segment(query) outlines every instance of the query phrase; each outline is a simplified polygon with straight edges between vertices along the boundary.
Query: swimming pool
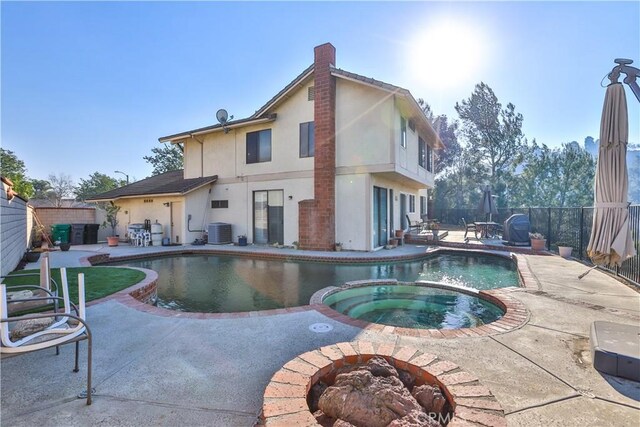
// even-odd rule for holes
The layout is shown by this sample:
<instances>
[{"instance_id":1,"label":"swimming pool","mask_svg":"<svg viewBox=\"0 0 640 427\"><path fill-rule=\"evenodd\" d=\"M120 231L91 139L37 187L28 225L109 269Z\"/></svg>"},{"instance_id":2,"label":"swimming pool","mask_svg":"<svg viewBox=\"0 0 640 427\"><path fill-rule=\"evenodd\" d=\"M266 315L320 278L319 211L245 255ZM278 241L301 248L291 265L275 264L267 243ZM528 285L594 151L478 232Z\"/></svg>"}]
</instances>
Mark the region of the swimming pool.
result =
<instances>
[{"instance_id":1,"label":"swimming pool","mask_svg":"<svg viewBox=\"0 0 640 427\"><path fill-rule=\"evenodd\" d=\"M253 311L306 305L315 292L328 286L339 286L349 281L392 278L404 282L413 282L417 280L439 281L479 289L489 289L518 285L518 275L514 262L506 258L495 256L444 253L428 256L422 260L382 264L336 264L316 262L297 262L253 259L219 255L183 255L118 262L108 264L148 268L158 272L158 306L179 311L224 313Z\"/></svg>"},{"instance_id":2,"label":"swimming pool","mask_svg":"<svg viewBox=\"0 0 640 427\"><path fill-rule=\"evenodd\" d=\"M374 323L407 328L430 329L453 329L478 327L497 320L505 314L500 307L478 296L454 290L433 288L426 285L401 284L395 285L372 285L343 289L329 294L323 299L323 303L335 310L352 318Z\"/></svg>"}]
</instances>

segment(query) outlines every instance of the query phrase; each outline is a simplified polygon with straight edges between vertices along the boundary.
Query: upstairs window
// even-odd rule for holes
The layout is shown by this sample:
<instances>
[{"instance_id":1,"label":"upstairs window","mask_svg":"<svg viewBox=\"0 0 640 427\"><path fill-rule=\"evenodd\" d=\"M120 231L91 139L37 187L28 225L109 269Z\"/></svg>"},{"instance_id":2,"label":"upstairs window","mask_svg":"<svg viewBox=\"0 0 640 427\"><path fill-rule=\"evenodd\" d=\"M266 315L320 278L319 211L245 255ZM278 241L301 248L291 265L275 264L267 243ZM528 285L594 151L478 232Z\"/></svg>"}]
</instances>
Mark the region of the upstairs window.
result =
<instances>
[{"instance_id":1,"label":"upstairs window","mask_svg":"<svg viewBox=\"0 0 640 427\"><path fill-rule=\"evenodd\" d=\"M299 148L300 158L313 157L315 152L314 145L314 122L300 123L300 135Z\"/></svg>"},{"instance_id":2,"label":"upstairs window","mask_svg":"<svg viewBox=\"0 0 640 427\"><path fill-rule=\"evenodd\" d=\"M419 143L418 160L419 166L420 166L426 169L427 165L427 147L424 140L423 140L420 136L418 141Z\"/></svg>"},{"instance_id":3,"label":"upstairs window","mask_svg":"<svg viewBox=\"0 0 640 427\"><path fill-rule=\"evenodd\" d=\"M407 146L407 122L405 118L401 116L400 142L402 147L406 148Z\"/></svg>"},{"instance_id":4,"label":"upstairs window","mask_svg":"<svg viewBox=\"0 0 640 427\"><path fill-rule=\"evenodd\" d=\"M426 155L426 167L427 171L432 172L434 172L433 163L433 150L430 145L429 147L427 144Z\"/></svg>"},{"instance_id":5,"label":"upstairs window","mask_svg":"<svg viewBox=\"0 0 640 427\"><path fill-rule=\"evenodd\" d=\"M271 129L264 130L246 133L246 164L254 163L267 162L271 161Z\"/></svg>"}]
</instances>

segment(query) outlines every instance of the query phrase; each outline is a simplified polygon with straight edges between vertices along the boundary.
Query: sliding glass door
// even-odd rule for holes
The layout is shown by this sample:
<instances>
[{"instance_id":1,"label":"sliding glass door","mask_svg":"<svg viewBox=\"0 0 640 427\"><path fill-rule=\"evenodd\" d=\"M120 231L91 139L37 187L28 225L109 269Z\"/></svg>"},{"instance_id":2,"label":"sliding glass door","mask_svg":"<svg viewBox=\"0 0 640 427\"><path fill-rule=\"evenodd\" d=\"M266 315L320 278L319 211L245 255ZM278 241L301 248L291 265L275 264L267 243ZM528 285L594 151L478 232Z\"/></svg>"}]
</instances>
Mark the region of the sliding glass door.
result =
<instances>
[{"instance_id":1,"label":"sliding glass door","mask_svg":"<svg viewBox=\"0 0 640 427\"><path fill-rule=\"evenodd\" d=\"M387 245L388 240L387 217L388 208L387 207L387 189L373 186L373 246L375 247Z\"/></svg>"},{"instance_id":2,"label":"sliding glass door","mask_svg":"<svg viewBox=\"0 0 640 427\"><path fill-rule=\"evenodd\" d=\"M264 191L253 191L253 198L254 220L254 243L263 244L284 243L284 196L283 190L266 190Z\"/></svg>"}]
</instances>

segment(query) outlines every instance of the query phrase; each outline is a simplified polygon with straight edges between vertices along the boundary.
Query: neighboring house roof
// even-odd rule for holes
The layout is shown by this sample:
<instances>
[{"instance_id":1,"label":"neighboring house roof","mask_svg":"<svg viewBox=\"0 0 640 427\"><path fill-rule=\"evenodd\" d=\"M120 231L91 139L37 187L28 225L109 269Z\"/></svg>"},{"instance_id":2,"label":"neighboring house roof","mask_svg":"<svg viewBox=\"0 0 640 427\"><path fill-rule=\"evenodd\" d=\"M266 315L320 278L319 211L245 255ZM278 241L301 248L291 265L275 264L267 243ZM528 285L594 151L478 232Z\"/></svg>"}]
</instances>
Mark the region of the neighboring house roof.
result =
<instances>
[{"instance_id":1,"label":"neighboring house roof","mask_svg":"<svg viewBox=\"0 0 640 427\"><path fill-rule=\"evenodd\" d=\"M203 186L217 181L217 175L204 177L185 179L183 170L176 170L167 172L144 179L116 189L99 194L88 199L90 201L103 201L145 196L170 195L184 195Z\"/></svg>"},{"instance_id":2,"label":"neighboring house roof","mask_svg":"<svg viewBox=\"0 0 640 427\"><path fill-rule=\"evenodd\" d=\"M444 145L435 131L427 120L422 110L410 91L401 87L377 80L344 70L332 67L332 74L336 76L391 92L407 99L415 115L422 118L425 126L424 127L434 138L436 148L444 148ZM304 83L312 76L314 69L314 65L312 64L296 77L278 93L260 108L251 116L247 118L227 122L224 128L229 129L267 121L272 121L276 119L276 113L268 114L271 109L282 101L288 98L290 93ZM182 139L187 138L195 134L205 133L223 129L222 124L216 124L159 138L159 142L177 142Z\"/></svg>"}]
</instances>

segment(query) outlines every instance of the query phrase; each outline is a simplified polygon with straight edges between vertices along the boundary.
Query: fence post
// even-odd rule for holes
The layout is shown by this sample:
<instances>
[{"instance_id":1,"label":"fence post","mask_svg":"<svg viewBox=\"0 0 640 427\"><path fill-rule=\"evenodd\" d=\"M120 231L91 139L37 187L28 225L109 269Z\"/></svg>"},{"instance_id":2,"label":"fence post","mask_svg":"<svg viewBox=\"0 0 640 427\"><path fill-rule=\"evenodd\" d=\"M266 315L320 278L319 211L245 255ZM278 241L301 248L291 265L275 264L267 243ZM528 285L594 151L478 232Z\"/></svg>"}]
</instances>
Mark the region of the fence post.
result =
<instances>
[{"instance_id":1,"label":"fence post","mask_svg":"<svg viewBox=\"0 0 640 427\"><path fill-rule=\"evenodd\" d=\"M580 214L579 233L579 259L583 261L583 249L584 229L583 231L584 225L584 207L581 207Z\"/></svg>"},{"instance_id":2,"label":"fence post","mask_svg":"<svg viewBox=\"0 0 640 427\"><path fill-rule=\"evenodd\" d=\"M548 214L548 221L547 227L548 225L547 234L548 237L547 242L547 250L550 250L551 244L551 208L549 207L547 208Z\"/></svg>"}]
</instances>

